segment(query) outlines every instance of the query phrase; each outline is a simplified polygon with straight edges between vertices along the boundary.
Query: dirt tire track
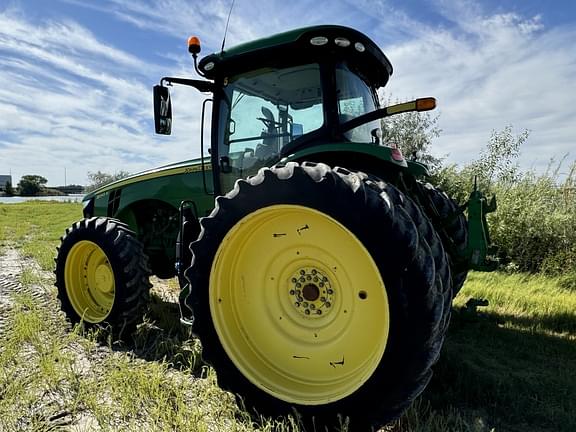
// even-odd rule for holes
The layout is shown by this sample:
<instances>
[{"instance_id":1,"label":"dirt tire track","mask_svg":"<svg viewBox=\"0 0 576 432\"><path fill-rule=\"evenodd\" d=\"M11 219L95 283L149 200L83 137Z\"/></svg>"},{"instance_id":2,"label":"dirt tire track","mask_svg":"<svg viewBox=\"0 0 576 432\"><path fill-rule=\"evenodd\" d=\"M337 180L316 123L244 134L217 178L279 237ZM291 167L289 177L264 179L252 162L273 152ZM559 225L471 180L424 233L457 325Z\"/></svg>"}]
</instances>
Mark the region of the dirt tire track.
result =
<instances>
[{"instance_id":1,"label":"dirt tire track","mask_svg":"<svg viewBox=\"0 0 576 432\"><path fill-rule=\"evenodd\" d=\"M50 292L46 285L50 282L51 274L42 270L33 259L23 257L16 248L9 245L0 248L0 338L6 335L11 318L11 310L18 305L15 296L26 294L33 298L35 304L55 315L61 313L54 292ZM57 398L53 400L45 395L39 403L40 415L44 418L47 430L59 429L71 431L81 430L86 431L97 431L101 430L95 418L88 412L78 412L74 415L69 410L57 408L64 403ZM83 348L75 343L66 348L69 352L73 352L77 358L73 366L85 374L91 373L93 362L108 353L107 348L102 348L92 353L85 352ZM34 279L29 283L21 283L21 277L26 269L32 269ZM0 420L0 431L4 430Z\"/></svg>"},{"instance_id":2,"label":"dirt tire track","mask_svg":"<svg viewBox=\"0 0 576 432\"><path fill-rule=\"evenodd\" d=\"M13 295L24 294L29 294L43 306L52 307L53 299L51 295L41 286L37 284L23 285L20 280L24 268L33 268L40 271L37 264L32 259L23 259L16 248L4 246L0 251L0 334L4 333L8 314L14 305Z\"/></svg>"}]
</instances>

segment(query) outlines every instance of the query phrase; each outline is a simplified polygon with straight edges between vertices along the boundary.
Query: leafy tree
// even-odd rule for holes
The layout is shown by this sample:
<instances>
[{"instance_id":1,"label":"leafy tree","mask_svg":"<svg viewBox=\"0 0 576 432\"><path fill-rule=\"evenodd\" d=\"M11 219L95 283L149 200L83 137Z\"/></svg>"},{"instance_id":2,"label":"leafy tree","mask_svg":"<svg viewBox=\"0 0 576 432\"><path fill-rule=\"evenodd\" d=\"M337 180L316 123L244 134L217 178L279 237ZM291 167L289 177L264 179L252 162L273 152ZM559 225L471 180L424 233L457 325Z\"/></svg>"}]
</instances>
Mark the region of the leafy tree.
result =
<instances>
[{"instance_id":1,"label":"leafy tree","mask_svg":"<svg viewBox=\"0 0 576 432\"><path fill-rule=\"evenodd\" d=\"M512 126L508 125L500 131L493 130L486 146L481 152L478 159L460 168L454 164L443 166L435 172L433 183L438 185L451 196L460 202L465 202L472 189L476 177L479 190L488 193L496 186L506 187L516 183L526 174L520 172L517 161L520 154L520 148L528 139L530 132L525 130L518 134L514 135Z\"/></svg>"},{"instance_id":2,"label":"leafy tree","mask_svg":"<svg viewBox=\"0 0 576 432\"><path fill-rule=\"evenodd\" d=\"M515 136L512 130L512 126L508 125L503 130L499 131L493 130L487 146L485 150L481 152L479 159L473 163L471 167L473 174L478 176L479 179L488 186L493 182L497 182L507 184L513 183L519 179L519 172L517 160L520 154L520 148L529 137L530 132L526 130Z\"/></svg>"},{"instance_id":3,"label":"leafy tree","mask_svg":"<svg viewBox=\"0 0 576 432\"><path fill-rule=\"evenodd\" d=\"M440 168L443 159L434 156L430 153L430 149L433 139L439 137L441 130L438 125L439 114L434 116L429 112L409 112L382 119L383 143L396 144L407 158L415 157L417 160L426 164L434 171ZM399 101L392 102L389 98L381 101L382 105L387 106Z\"/></svg>"},{"instance_id":4,"label":"leafy tree","mask_svg":"<svg viewBox=\"0 0 576 432\"><path fill-rule=\"evenodd\" d=\"M47 182L47 179L41 176L37 175L23 175L18 185L18 187L21 195L26 196L33 196L38 194L45 186Z\"/></svg>"},{"instance_id":5,"label":"leafy tree","mask_svg":"<svg viewBox=\"0 0 576 432\"><path fill-rule=\"evenodd\" d=\"M96 189L114 181L124 178L131 174L126 171L120 170L113 174L111 174L99 171L95 172L88 172L87 177L88 175L89 184L85 187L86 192L90 192Z\"/></svg>"},{"instance_id":6,"label":"leafy tree","mask_svg":"<svg viewBox=\"0 0 576 432\"><path fill-rule=\"evenodd\" d=\"M13 196L14 194L14 190L10 181L8 181L5 186L5 192L6 196Z\"/></svg>"}]
</instances>

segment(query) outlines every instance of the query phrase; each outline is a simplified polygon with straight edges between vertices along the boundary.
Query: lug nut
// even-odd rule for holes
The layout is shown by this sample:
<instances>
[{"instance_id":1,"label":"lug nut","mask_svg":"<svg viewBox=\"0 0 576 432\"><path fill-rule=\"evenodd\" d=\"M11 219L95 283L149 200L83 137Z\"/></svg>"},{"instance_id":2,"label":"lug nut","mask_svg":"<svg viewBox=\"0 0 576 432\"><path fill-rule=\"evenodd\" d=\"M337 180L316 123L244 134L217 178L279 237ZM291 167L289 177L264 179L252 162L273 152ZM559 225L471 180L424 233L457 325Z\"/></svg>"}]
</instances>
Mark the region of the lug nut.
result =
<instances>
[{"instance_id":1,"label":"lug nut","mask_svg":"<svg viewBox=\"0 0 576 432\"><path fill-rule=\"evenodd\" d=\"M310 310L308 309L306 309L305 312L306 315L309 315L310 314Z\"/></svg>"},{"instance_id":2,"label":"lug nut","mask_svg":"<svg viewBox=\"0 0 576 432\"><path fill-rule=\"evenodd\" d=\"M316 313L317 315L321 315L322 313L322 311L321 310L317 310Z\"/></svg>"},{"instance_id":3,"label":"lug nut","mask_svg":"<svg viewBox=\"0 0 576 432\"><path fill-rule=\"evenodd\" d=\"M317 273L317 272L314 268L312 271L313 276L314 275L318 274Z\"/></svg>"},{"instance_id":4,"label":"lug nut","mask_svg":"<svg viewBox=\"0 0 576 432\"><path fill-rule=\"evenodd\" d=\"M301 284L300 283L296 283L296 288L301 288Z\"/></svg>"},{"instance_id":5,"label":"lug nut","mask_svg":"<svg viewBox=\"0 0 576 432\"><path fill-rule=\"evenodd\" d=\"M295 295L295 291L294 290L290 290L289 294L291 295Z\"/></svg>"},{"instance_id":6,"label":"lug nut","mask_svg":"<svg viewBox=\"0 0 576 432\"><path fill-rule=\"evenodd\" d=\"M331 307L331 303L330 302L326 302L326 307L329 308Z\"/></svg>"},{"instance_id":7,"label":"lug nut","mask_svg":"<svg viewBox=\"0 0 576 432\"><path fill-rule=\"evenodd\" d=\"M300 307L300 303L299 302L295 302L295 306L298 307Z\"/></svg>"},{"instance_id":8,"label":"lug nut","mask_svg":"<svg viewBox=\"0 0 576 432\"><path fill-rule=\"evenodd\" d=\"M291 279L292 283L296 283L297 281L297 279L295 278L293 278Z\"/></svg>"},{"instance_id":9,"label":"lug nut","mask_svg":"<svg viewBox=\"0 0 576 432\"><path fill-rule=\"evenodd\" d=\"M334 294L333 293L333 290L332 289L328 289L327 293L330 295Z\"/></svg>"},{"instance_id":10,"label":"lug nut","mask_svg":"<svg viewBox=\"0 0 576 432\"><path fill-rule=\"evenodd\" d=\"M304 270L300 270L299 274L300 272L300 275L304 275L305 273L305 271Z\"/></svg>"}]
</instances>

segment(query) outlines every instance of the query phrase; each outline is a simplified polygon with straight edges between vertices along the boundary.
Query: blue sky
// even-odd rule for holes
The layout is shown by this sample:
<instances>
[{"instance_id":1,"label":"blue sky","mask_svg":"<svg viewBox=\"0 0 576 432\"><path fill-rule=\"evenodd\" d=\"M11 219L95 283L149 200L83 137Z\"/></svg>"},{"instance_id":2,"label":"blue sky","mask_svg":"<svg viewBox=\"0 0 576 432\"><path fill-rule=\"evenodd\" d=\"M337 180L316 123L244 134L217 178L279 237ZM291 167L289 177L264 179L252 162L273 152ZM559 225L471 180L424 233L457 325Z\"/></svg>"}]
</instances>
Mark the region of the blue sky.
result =
<instances>
[{"instance_id":1,"label":"blue sky","mask_svg":"<svg viewBox=\"0 0 576 432\"><path fill-rule=\"evenodd\" d=\"M202 56L220 48L230 0L92 0L0 0L0 175L12 172L14 183L24 174L38 174L48 178L50 186L63 184L65 170L68 183L86 184L88 171L133 172L199 155L199 124L202 96L191 89L179 88L173 92L175 117L174 134L168 138L153 135L151 88L163 76L195 76L185 47L188 35L198 35L203 42ZM512 124L517 134L526 128L532 132L521 153L522 168L544 170L551 157L575 159L576 115L576 1L543 2L539 0L439 0L332 0L251 1L236 0L227 37L227 46L301 26L334 23L357 28L377 42L394 64L394 74L385 91L397 100L430 95L438 98L439 125L443 132L433 145L433 152L461 165L477 157L493 131Z\"/></svg>"}]
</instances>

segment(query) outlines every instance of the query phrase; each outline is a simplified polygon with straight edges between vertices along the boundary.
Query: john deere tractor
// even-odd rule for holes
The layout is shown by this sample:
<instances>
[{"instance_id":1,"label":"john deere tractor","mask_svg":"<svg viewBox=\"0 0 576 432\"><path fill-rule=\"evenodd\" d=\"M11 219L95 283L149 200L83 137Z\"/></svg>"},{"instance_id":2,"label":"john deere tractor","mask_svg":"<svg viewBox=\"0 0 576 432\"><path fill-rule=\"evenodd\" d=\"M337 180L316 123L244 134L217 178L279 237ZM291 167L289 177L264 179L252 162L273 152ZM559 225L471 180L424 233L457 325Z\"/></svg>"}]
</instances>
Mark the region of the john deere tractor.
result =
<instances>
[{"instance_id":1,"label":"john deere tractor","mask_svg":"<svg viewBox=\"0 0 576 432\"><path fill-rule=\"evenodd\" d=\"M192 327L202 344L204 360L215 368L220 386L240 396L249 410L270 416L298 411L305 424L330 425L348 417L352 430L368 430L393 420L421 393L432 375L431 367L437 361L449 321L452 298L462 286L469 268L486 269L489 243L485 214L496 206L476 190L471 195L467 220L462 207L429 183L427 166L405 158L397 147L381 142L382 118L400 113L434 109L435 99L425 98L381 108L376 90L387 85L393 66L377 45L360 32L342 26L316 26L287 32L198 58L201 46L195 37L188 41L199 79L164 77L154 89L155 132L170 135L172 124L171 85L189 86L207 95L202 107L202 130L207 104L211 104L210 156L204 157L204 137L200 137L201 158L152 169L102 187L84 197L84 217L64 234L57 256L56 282L62 307L71 321L90 326L106 324L121 332L137 325L147 305L150 274L163 278L179 278L181 322Z\"/></svg>"}]
</instances>

